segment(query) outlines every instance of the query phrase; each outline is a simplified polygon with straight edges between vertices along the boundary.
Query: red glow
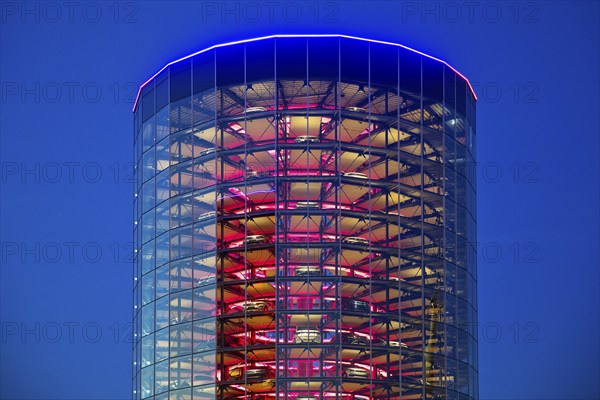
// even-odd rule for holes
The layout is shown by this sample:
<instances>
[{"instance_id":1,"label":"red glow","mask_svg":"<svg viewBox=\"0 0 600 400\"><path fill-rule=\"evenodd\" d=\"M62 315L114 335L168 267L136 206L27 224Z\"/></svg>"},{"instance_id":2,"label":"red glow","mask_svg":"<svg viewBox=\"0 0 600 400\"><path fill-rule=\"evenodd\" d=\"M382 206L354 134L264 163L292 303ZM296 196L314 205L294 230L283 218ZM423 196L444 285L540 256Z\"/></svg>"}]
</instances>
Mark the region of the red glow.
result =
<instances>
[{"instance_id":1,"label":"red glow","mask_svg":"<svg viewBox=\"0 0 600 400\"><path fill-rule=\"evenodd\" d=\"M234 196L238 196L243 198L245 199L247 198L245 194L240 190L237 188L229 188L229 192L233 194Z\"/></svg>"}]
</instances>

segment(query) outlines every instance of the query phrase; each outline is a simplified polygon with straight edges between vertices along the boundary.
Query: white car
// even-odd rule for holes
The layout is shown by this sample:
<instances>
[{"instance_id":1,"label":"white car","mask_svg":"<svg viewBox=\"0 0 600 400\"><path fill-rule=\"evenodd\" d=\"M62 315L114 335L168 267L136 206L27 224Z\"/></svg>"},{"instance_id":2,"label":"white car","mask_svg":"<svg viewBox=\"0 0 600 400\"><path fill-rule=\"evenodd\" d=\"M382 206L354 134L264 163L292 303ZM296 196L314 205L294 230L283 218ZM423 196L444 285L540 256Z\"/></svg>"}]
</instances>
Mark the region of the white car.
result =
<instances>
[{"instance_id":1,"label":"white car","mask_svg":"<svg viewBox=\"0 0 600 400\"><path fill-rule=\"evenodd\" d=\"M402 342L398 341L389 341L388 344L391 347L399 347L403 349L407 349L409 348L408 345Z\"/></svg>"},{"instance_id":2,"label":"white car","mask_svg":"<svg viewBox=\"0 0 600 400\"><path fill-rule=\"evenodd\" d=\"M202 151L198 154L199 157L208 155L212 154L216 152L216 149L214 148L209 148Z\"/></svg>"},{"instance_id":3,"label":"white car","mask_svg":"<svg viewBox=\"0 0 600 400\"><path fill-rule=\"evenodd\" d=\"M267 239L265 235L249 235L245 237L245 243L247 244L264 243L268 240Z\"/></svg>"},{"instance_id":4,"label":"white car","mask_svg":"<svg viewBox=\"0 0 600 400\"><path fill-rule=\"evenodd\" d=\"M298 143L319 143L320 141L318 137L314 136L299 136L295 138L295 142Z\"/></svg>"},{"instance_id":5,"label":"white car","mask_svg":"<svg viewBox=\"0 0 600 400\"><path fill-rule=\"evenodd\" d=\"M263 112L268 110L264 107L256 106L258 107L250 107L246 108L246 113L259 112Z\"/></svg>"},{"instance_id":6,"label":"white car","mask_svg":"<svg viewBox=\"0 0 600 400\"><path fill-rule=\"evenodd\" d=\"M262 300L259 300L255 301L249 301L243 304L242 306L242 310L248 312L253 312L266 311L272 309L272 303L268 301Z\"/></svg>"},{"instance_id":7,"label":"white car","mask_svg":"<svg viewBox=\"0 0 600 400\"><path fill-rule=\"evenodd\" d=\"M368 379L371 372L366 369L357 367L344 367L342 376L346 378L363 379Z\"/></svg>"},{"instance_id":8,"label":"white car","mask_svg":"<svg viewBox=\"0 0 600 400\"><path fill-rule=\"evenodd\" d=\"M345 110L353 112L356 112L367 113L367 110L364 108L352 106L350 107L346 107Z\"/></svg>"},{"instance_id":9,"label":"white car","mask_svg":"<svg viewBox=\"0 0 600 400\"><path fill-rule=\"evenodd\" d=\"M354 244L367 245L367 247L370 243L369 240L361 237L345 237L342 239L342 243L349 244Z\"/></svg>"},{"instance_id":10,"label":"white car","mask_svg":"<svg viewBox=\"0 0 600 400\"><path fill-rule=\"evenodd\" d=\"M201 278L196 279L196 286L215 285L217 280L215 275L212 276L209 276Z\"/></svg>"},{"instance_id":11,"label":"white car","mask_svg":"<svg viewBox=\"0 0 600 400\"><path fill-rule=\"evenodd\" d=\"M321 334L319 330L315 329L305 328L297 329L294 336L294 343L321 343Z\"/></svg>"},{"instance_id":12,"label":"white car","mask_svg":"<svg viewBox=\"0 0 600 400\"><path fill-rule=\"evenodd\" d=\"M211 211L202 214L198 216L197 221L202 221L216 218L216 214L217 215L215 211Z\"/></svg>"},{"instance_id":13,"label":"white car","mask_svg":"<svg viewBox=\"0 0 600 400\"><path fill-rule=\"evenodd\" d=\"M344 175L342 176L346 177L362 179L368 179L368 177L366 174L357 172L346 172L342 174Z\"/></svg>"},{"instance_id":14,"label":"white car","mask_svg":"<svg viewBox=\"0 0 600 400\"><path fill-rule=\"evenodd\" d=\"M274 377L274 373L273 369L265 366L251 367L246 369L242 366L237 367L233 367L230 371L229 375L231 379L253 381L261 381L270 378Z\"/></svg>"},{"instance_id":15,"label":"white car","mask_svg":"<svg viewBox=\"0 0 600 400\"><path fill-rule=\"evenodd\" d=\"M299 201L301 202L297 202L295 206L296 209L319 209L320 207L318 202L308 201Z\"/></svg>"},{"instance_id":16,"label":"white car","mask_svg":"<svg viewBox=\"0 0 600 400\"><path fill-rule=\"evenodd\" d=\"M295 268L295 276L321 276L321 269L319 266L313 265L303 265Z\"/></svg>"}]
</instances>

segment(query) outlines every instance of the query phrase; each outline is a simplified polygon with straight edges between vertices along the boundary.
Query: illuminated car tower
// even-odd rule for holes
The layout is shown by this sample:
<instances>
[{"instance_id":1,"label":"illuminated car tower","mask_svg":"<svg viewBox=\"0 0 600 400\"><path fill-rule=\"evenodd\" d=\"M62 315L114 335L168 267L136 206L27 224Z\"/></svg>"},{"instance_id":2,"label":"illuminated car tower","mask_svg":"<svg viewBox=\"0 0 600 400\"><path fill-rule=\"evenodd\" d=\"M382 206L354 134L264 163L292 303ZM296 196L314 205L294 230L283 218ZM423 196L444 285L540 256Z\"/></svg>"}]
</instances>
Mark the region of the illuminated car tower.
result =
<instances>
[{"instance_id":1,"label":"illuminated car tower","mask_svg":"<svg viewBox=\"0 0 600 400\"><path fill-rule=\"evenodd\" d=\"M467 79L444 62L400 45L337 35L281 35L215 46L169 64L141 87L134 109L136 171L133 399L178 400L206 399L257 400L478 399L475 190L475 97Z\"/></svg>"}]
</instances>

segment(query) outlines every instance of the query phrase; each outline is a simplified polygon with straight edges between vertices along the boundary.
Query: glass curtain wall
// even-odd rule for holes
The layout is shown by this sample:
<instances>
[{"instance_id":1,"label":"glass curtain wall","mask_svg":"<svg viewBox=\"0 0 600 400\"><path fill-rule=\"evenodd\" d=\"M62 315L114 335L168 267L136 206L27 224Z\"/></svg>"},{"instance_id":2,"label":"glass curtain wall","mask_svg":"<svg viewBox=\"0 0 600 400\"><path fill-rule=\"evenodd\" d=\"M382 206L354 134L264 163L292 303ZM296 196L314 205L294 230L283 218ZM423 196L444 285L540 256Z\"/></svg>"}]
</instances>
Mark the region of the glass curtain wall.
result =
<instances>
[{"instance_id":1,"label":"glass curtain wall","mask_svg":"<svg viewBox=\"0 0 600 400\"><path fill-rule=\"evenodd\" d=\"M478 399L477 344L475 177L475 102L466 82L446 65L402 47L339 37L270 38L216 48L169 66L143 88L134 113L136 162L133 399L319 400L324 399Z\"/></svg>"}]
</instances>

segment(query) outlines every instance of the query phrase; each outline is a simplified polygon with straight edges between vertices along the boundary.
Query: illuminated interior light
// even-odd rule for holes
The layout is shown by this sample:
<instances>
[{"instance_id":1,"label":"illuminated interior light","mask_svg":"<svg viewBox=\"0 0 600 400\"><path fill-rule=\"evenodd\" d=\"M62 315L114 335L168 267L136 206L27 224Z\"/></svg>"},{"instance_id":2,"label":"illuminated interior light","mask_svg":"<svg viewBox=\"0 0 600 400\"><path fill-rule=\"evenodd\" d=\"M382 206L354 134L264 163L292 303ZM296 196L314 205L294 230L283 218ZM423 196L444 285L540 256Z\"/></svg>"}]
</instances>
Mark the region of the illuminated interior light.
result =
<instances>
[{"instance_id":1,"label":"illuminated interior light","mask_svg":"<svg viewBox=\"0 0 600 400\"><path fill-rule=\"evenodd\" d=\"M237 132L240 133L245 134L245 132L243 128L239 123L235 122L234 123L230 123L229 126Z\"/></svg>"}]
</instances>

